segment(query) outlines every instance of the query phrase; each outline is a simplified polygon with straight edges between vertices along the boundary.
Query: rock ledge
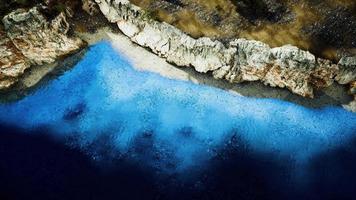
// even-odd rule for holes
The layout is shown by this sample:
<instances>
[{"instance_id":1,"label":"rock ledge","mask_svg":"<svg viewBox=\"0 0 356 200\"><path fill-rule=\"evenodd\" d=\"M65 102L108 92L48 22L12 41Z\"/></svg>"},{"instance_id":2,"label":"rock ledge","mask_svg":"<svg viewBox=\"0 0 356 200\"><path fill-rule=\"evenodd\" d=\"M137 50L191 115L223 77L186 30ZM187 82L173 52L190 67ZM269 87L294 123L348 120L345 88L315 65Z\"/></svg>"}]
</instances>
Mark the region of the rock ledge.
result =
<instances>
[{"instance_id":1,"label":"rock ledge","mask_svg":"<svg viewBox=\"0 0 356 200\"><path fill-rule=\"evenodd\" d=\"M338 64L334 64L330 61L323 59L317 58L309 52L290 45L274 48L270 48L268 45L258 41L242 39L238 39L232 40L226 45L219 41L214 41L206 37L195 39L169 24L158 22L149 17L149 14L140 8L132 4L127 0L95 0L102 12L110 22L117 23L119 29L133 41L141 46L149 48L156 54L164 58L169 62L179 66L186 67L190 66L199 72L211 72L215 78L227 80L234 83L238 83L246 81L260 81L267 85L275 87L287 88L294 93L306 97L313 97L313 90L316 89L330 86L335 81L340 84L348 84L355 80L356 76L355 57L348 57L342 58Z\"/></svg>"},{"instance_id":2,"label":"rock ledge","mask_svg":"<svg viewBox=\"0 0 356 200\"><path fill-rule=\"evenodd\" d=\"M237 39L229 41L226 46L222 42L205 37L194 39L175 27L164 22L158 22L151 18L148 13L139 7L132 4L127 0L95 0L101 11L111 23L116 23L121 31L134 42L143 47L149 48L154 53L166 59L166 61L182 67L193 67L196 71L204 73L211 72L215 79L224 79L233 83L238 83L246 81L260 81L267 85L274 87L287 88L292 92L301 96L313 98L315 89L319 89L327 87L331 85L335 82L339 84L350 84L352 89L356 78L356 57L343 57L337 65L326 59L317 58L309 52L290 45L275 48L271 48L266 44L255 40ZM347 107L350 110L356 110L356 98L355 101L350 103Z\"/></svg>"},{"instance_id":3,"label":"rock ledge","mask_svg":"<svg viewBox=\"0 0 356 200\"><path fill-rule=\"evenodd\" d=\"M69 25L64 14L60 14L49 23L38 7L36 7L29 10L19 9L12 12L3 18L4 31L0 31L0 90L7 89L16 83L24 72L32 66L37 65L41 65L53 63L58 59L73 53L82 48L85 44L83 41L77 38L70 38L66 35L69 29Z\"/></svg>"}]
</instances>

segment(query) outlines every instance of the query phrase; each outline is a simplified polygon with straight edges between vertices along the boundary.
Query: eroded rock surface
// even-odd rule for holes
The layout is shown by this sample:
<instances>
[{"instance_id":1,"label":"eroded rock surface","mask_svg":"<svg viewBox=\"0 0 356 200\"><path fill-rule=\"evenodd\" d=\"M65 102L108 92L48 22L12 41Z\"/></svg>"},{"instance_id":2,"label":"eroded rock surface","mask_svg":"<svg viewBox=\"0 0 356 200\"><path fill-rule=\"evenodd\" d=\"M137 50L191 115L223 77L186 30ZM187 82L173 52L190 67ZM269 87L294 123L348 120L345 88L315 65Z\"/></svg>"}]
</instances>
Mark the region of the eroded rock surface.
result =
<instances>
[{"instance_id":1,"label":"eroded rock surface","mask_svg":"<svg viewBox=\"0 0 356 200\"><path fill-rule=\"evenodd\" d=\"M8 88L18 81L24 71L34 65L42 65L52 63L58 59L67 55L75 52L79 49L84 46L84 42L77 38L71 38L67 36L69 25L63 13L60 14L51 21L49 22L36 6L30 10L18 9L7 15L3 19L4 29L6 30L0 32L0 89L4 89Z\"/></svg>"},{"instance_id":2,"label":"eroded rock surface","mask_svg":"<svg viewBox=\"0 0 356 200\"><path fill-rule=\"evenodd\" d=\"M140 8L132 4L127 0L95 0L102 12L110 22L117 23L120 30L134 42L142 46L150 49L156 54L164 58L169 62L179 66L194 67L196 71L205 73L211 72L215 78L222 79L237 83L245 81L260 81L267 85L274 87L287 88L294 93L306 97L313 97L313 90L316 88L321 88L329 86L335 81L340 84L348 84L355 81L356 70L354 57L342 58L338 64L334 64L330 61L317 58L309 52L290 45L275 48L271 48L266 44L254 40L238 39L225 43L205 37L195 39L169 24L155 21L144 11Z\"/></svg>"},{"instance_id":3,"label":"eroded rock surface","mask_svg":"<svg viewBox=\"0 0 356 200\"><path fill-rule=\"evenodd\" d=\"M99 11L95 2L93 1L95 0L82 0L82 9L88 13L89 15L93 16L99 12Z\"/></svg>"},{"instance_id":4,"label":"eroded rock surface","mask_svg":"<svg viewBox=\"0 0 356 200\"><path fill-rule=\"evenodd\" d=\"M347 109L353 112L356 112L356 88L355 73L349 72L356 69L356 58L354 57L346 59L339 61L342 63L347 65L351 67L347 69L343 72L348 75L342 76L353 80L350 84L350 88L349 92L353 97L353 101L352 101L348 104L344 106ZM346 81L344 80L342 80L342 81ZM347 81L347 78L346 80Z\"/></svg>"},{"instance_id":5,"label":"eroded rock surface","mask_svg":"<svg viewBox=\"0 0 356 200\"><path fill-rule=\"evenodd\" d=\"M19 76L24 73L24 72L30 65L28 61L24 55L15 47L11 40L7 37L5 32L1 31L0 32L0 89L7 88L14 84Z\"/></svg>"}]
</instances>

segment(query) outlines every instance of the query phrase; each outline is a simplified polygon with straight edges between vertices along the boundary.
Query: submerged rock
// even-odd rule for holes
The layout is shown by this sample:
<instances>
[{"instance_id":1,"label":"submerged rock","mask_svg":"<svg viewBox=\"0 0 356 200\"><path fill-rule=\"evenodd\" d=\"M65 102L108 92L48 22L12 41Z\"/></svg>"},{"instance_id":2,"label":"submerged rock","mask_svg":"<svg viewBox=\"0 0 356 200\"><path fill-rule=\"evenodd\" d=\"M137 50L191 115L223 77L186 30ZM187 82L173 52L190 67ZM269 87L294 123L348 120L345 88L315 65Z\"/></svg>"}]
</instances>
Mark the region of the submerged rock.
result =
<instances>
[{"instance_id":1,"label":"submerged rock","mask_svg":"<svg viewBox=\"0 0 356 200\"><path fill-rule=\"evenodd\" d=\"M75 52L79 49L84 46L84 42L78 38L71 38L67 36L69 25L64 14L61 13L51 21L47 21L45 17L40 11L38 7L35 7L29 10L19 9L14 11L4 17L2 21L3 21L5 31L0 31L0 56L1 60L0 65L0 89L4 89L8 88L18 81L25 70L35 65L42 65L52 63L58 59Z\"/></svg>"},{"instance_id":2,"label":"submerged rock","mask_svg":"<svg viewBox=\"0 0 356 200\"><path fill-rule=\"evenodd\" d=\"M194 39L180 30L171 25L153 20L148 13L143 10L139 7L132 4L127 0L117 0L113 1L105 0L95 0L102 12L110 22L117 23L120 30L134 42L153 51L156 54L164 58L169 62L179 66L193 67L196 71L205 73L211 72L215 78L222 79L237 83L247 81L260 81L267 85L274 87L287 88L294 93L306 97L313 97L313 90L329 86L335 81L340 84L348 84L355 80L356 70L353 60L356 58L342 58L338 64L334 64L330 61L317 58L309 52L290 45L275 48L271 48L266 44L254 40L236 39L224 44L222 42L205 37Z\"/></svg>"}]
</instances>

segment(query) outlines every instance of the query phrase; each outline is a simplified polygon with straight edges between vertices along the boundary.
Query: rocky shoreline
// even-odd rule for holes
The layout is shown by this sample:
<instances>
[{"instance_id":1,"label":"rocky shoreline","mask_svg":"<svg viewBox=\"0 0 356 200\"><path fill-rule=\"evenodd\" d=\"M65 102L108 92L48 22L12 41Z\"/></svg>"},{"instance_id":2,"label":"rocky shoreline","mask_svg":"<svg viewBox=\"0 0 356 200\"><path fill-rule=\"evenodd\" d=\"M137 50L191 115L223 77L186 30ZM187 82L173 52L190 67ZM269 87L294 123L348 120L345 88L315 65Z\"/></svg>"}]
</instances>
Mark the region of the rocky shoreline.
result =
<instances>
[{"instance_id":1,"label":"rocky shoreline","mask_svg":"<svg viewBox=\"0 0 356 200\"><path fill-rule=\"evenodd\" d=\"M344 57L336 64L328 60L317 58L309 52L290 45L275 48L271 48L266 44L258 41L242 39L234 39L222 42L205 37L194 39L175 27L164 22L155 21L149 13L131 3L127 0L98 0L92 1L83 1L83 9L92 16L100 15L95 5L96 3L109 22L117 24L118 28L133 42L140 46L148 49L168 62L179 67L191 67L198 72L232 84L244 82L253 82L257 81L272 87L286 88L296 95L313 98L315 90L319 90L337 84L350 86L350 93L355 99L346 108L356 112L356 96L355 92L356 82L356 57ZM71 55L86 46L80 34L68 35L70 26L66 19L67 14L62 12L53 19L49 20L39 11L39 6L28 10L17 10L5 16L3 20L5 30L0 33L0 90L8 89L19 81L24 73L32 67L51 64L56 65L55 60ZM91 39L90 33L84 40ZM41 76L46 76L44 72Z\"/></svg>"},{"instance_id":2,"label":"rocky shoreline","mask_svg":"<svg viewBox=\"0 0 356 200\"><path fill-rule=\"evenodd\" d=\"M232 83L222 79L215 79L208 73L198 73L194 68L188 67L176 67L175 65L167 63L165 59L158 56L133 42L125 35L114 32L115 30L108 28L100 28L94 35L86 33L79 36L92 44L103 39L103 38L111 43L114 49L118 51L120 55L124 56L136 70L143 71L152 72L164 77L171 79L191 82L195 84L207 85L212 87L219 88L238 96L242 96L254 98L267 98L278 99L300 105L309 108L318 109L322 109L329 106L345 107L352 99L348 93L348 88L344 85L340 85L335 83L329 87L315 91L315 98L306 98L292 93L288 90L282 88L266 86L262 83L257 81L251 82L246 82L238 84Z\"/></svg>"},{"instance_id":3,"label":"rocky shoreline","mask_svg":"<svg viewBox=\"0 0 356 200\"><path fill-rule=\"evenodd\" d=\"M51 64L62 58L75 53L87 45L85 42L78 37L68 37L69 26L64 13L61 13L49 22L44 15L40 11L40 7L35 7L28 10L20 9L14 11L4 17L2 21L4 25L4 31L0 33L0 90L7 89L16 84L25 72L28 69L35 66L43 66Z\"/></svg>"},{"instance_id":4,"label":"rocky shoreline","mask_svg":"<svg viewBox=\"0 0 356 200\"><path fill-rule=\"evenodd\" d=\"M353 85L356 78L356 57L343 57L337 64L325 59L317 58L309 52L290 45L274 48L270 48L268 45L258 41L242 39L235 39L225 43L205 37L194 39L173 26L163 22L158 22L151 18L147 12L125 0L108 1L106 0L95 0L102 12L111 23L116 23L121 31L133 41L141 46L148 48L153 52L161 57L165 58L167 62L172 63L181 67L193 67L196 71L204 73L211 73L214 78L226 80L233 83L239 83L247 81L260 81L267 85L274 87L286 88L296 94L306 97L314 97L314 89L319 89L327 87L335 83L344 85L348 84Z\"/></svg>"}]
</instances>

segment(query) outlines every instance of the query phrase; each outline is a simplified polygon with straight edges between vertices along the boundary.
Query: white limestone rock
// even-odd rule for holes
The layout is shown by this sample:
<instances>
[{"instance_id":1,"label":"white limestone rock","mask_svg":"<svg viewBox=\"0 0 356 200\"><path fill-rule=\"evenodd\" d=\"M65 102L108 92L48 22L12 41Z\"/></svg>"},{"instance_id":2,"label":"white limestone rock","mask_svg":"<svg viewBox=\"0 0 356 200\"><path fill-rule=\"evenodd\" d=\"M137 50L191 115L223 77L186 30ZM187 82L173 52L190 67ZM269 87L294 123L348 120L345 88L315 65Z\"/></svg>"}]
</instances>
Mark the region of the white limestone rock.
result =
<instances>
[{"instance_id":1,"label":"white limestone rock","mask_svg":"<svg viewBox=\"0 0 356 200\"><path fill-rule=\"evenodd\" d=\"M270 48L268 45L258 41L242 39L236 39L229 42L226 46L219 41L215 41L205 37L194 39L180 30L169 24L158 22L153 19L142 9L132 4L127 0L95 0L102 12L110 22L117 23L120 30L134 42L149 49L156 54L164 58L169 62L182 67L193 67L196 71L204 73L211 72L214 78L223 79L237 83L245 81L260 81L267 85L274 87L288 88L293 93L306 97L313 97L313 90L316 88L321 88L329 86L335 81L341 84L348 84L355 80L355 58L344 58L336 65L329 61L322 59L318 59L309 52L300 49L294 46L288 45L276 48Z\"/></svg>"},{"instance_id":2,"label":"white limestone rock","mask_svg":"<svg viewBox=\"0 0 356 200\"><path fill-rule=\"evenodd\" d=\"M2 20L5 28L4 32L0 32L0 56L1 60L0 65L0 89L5 89L17 82L19 77L23 74L25 70L31 67L31 65L41 65L55 62L57 59L74 52L84 46L84 42L77 38L70 38L66 35L69 29L69 25L63 12L50 22L40 13L39 8L35 7L29 10L21 9L16 10L5 16Z\"/></svg>"}]
</instances>

